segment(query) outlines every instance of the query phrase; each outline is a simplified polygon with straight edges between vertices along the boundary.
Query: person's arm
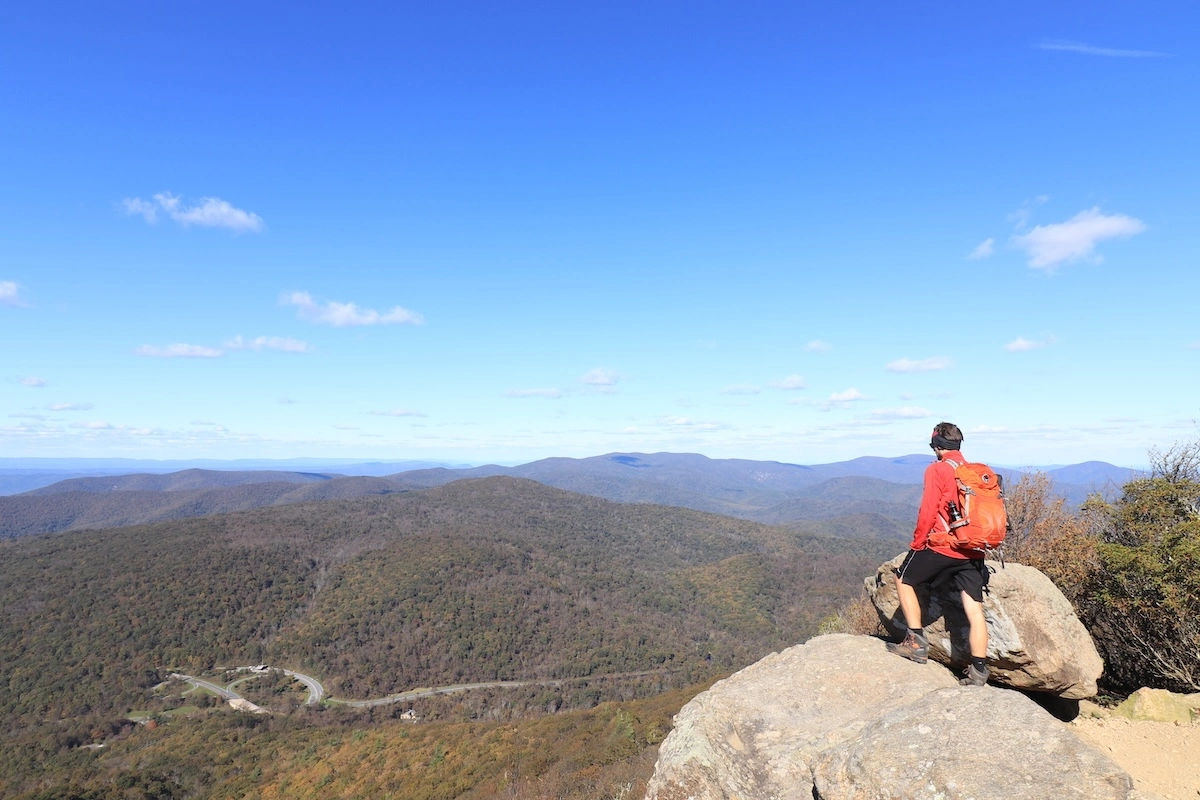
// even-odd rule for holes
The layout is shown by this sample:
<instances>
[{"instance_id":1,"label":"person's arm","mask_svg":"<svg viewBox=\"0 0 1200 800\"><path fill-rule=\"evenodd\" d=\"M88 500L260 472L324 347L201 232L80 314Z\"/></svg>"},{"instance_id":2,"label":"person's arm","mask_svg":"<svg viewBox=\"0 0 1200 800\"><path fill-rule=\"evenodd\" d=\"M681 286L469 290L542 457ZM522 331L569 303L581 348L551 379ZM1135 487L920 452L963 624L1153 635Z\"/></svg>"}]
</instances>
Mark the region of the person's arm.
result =
<instances>
[{"instance_id":1,"label":"person's arm","mask_svg":"<svg viewBox=\"0 0 1200 800\"><path fill-rule=\"evenodd\" d=\"M942 493L940 476L938 474L941 462L933 464L925 471L923 494L911 545L911 549L918 550L925 548L929 534L938 523L938 519L942 511L941 506Z\"/></svg>"}]
</instances>

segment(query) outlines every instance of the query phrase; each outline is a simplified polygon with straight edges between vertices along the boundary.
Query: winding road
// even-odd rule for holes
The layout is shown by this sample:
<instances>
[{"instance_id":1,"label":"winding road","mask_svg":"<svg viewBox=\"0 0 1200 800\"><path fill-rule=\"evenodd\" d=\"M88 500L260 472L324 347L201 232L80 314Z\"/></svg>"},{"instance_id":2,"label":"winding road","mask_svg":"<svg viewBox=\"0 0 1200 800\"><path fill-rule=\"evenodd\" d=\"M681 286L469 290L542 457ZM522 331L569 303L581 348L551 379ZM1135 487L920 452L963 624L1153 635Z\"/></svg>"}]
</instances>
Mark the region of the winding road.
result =
<instances>
[{"instance_id":1,"label":"winding road","mask_svg":"<svg viewBox=\"0 0 1200 800\"><path fill-rule=\"evenodd\" d=\"M409 700L486 688L509 688L529 686L546 686L561 685L566 680L493 681L418 688L376 699L362 700L350 700L326 697L322 684L314 677L286 669L280 669L284 674L301 682L307 687L309 694L304 704L312 706L325 702L353 708L364 708L392 704ZM243 698L230 688L236 683L247 678L241 678L224 688L207 680L180 673L172 673L169 677L209 691L228 701ZM593 676L588 679L630 677L643 677L660 672L660 670L646 671ZM260 673L265 670L246 666L231 669L238 672L253 672Z\"/></svg>"}]
</instances>

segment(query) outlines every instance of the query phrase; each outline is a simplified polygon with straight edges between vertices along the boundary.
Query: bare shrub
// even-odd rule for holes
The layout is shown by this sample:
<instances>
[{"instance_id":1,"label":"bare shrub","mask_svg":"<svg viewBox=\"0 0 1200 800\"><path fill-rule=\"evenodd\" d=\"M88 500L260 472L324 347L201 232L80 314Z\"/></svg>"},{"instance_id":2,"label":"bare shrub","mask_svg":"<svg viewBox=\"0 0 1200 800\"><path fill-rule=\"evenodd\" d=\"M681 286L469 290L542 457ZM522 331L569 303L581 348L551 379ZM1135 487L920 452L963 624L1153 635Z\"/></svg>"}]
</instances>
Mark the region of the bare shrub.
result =
<instances>
[{"instance_id":1,"label":"bare shrub","mask_svg":"<svg viewBox=\"0 0 1200 800\"><path fill-rule=\"evenodd\" d=\"M857 598L849 602L843 607L823 620L819 627L819 634L841 633L884 637L888 635L873 604L864 592Z\"/></svg>"},{"instance_id":2,"label":"bare shrub","mask_svg":"<svg viewBox=\"0 0 1200 800\"><path fill-rule=\"evenodd\" d=\"M1004 555L1006 559L1034 567L1045 574L1072 600L1078 598L1099 566L1096 546L1098 541L1097 528L1103 523L1104 513L1091 502L1079 514L1074 514L1067 508L1065 499L1054 492L1052 479L1044 473L1025 474L1014 486L1006 491L1006 507L1012 529L1004 543Z\"/></svg>"}]
</instances>

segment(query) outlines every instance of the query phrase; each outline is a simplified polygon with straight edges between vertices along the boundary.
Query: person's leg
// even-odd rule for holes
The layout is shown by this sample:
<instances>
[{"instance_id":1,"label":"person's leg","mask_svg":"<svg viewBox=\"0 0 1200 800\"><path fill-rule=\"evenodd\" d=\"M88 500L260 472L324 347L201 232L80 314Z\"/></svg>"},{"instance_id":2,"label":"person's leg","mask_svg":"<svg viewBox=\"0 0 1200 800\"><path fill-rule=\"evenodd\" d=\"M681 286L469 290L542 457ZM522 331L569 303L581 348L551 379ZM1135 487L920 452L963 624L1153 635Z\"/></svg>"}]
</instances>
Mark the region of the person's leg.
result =
<instances>
[{"instance_id":1,"label":"person's leg","mask_svg":"<svg viewBox=\"0 0 1200 800\"><path fill-rule=\"evenodd\" d=\"M909 555L901 566L895 577L899 604L908 630L903 640L898 643L887 643L887 649L892 653L921 664L926 663L928 656L928 642L925 637L922 625L922 616L919 601L914 587L904 582L902 576L907 575L912 562L919 554L911 550Z\"/></svg>"},{"instance_id":2,"label":"person's leg","mask_svg":"<svg viewBox=\"0 0 1200 800\"><path fill-rule=\"evenodd\" d=\"M906 622L907 627L912 630L919 630L923 628L921 611L917 594L915 588L903 582L899 574L896 574L896 583L899 605Z\"/></svg>"},{"instance_id":3,"label":"person's leg","mask_svg":"<svg viewBox=\"0 0 1200 800\"><path fill-rule=\"evenodd\" d=\"M986 658L988 641L988 631L982 602L974 600L965 590L961 594L964 609L970 626L969 639L970 650L972 658Z\"/></svg>"}]
</instances>

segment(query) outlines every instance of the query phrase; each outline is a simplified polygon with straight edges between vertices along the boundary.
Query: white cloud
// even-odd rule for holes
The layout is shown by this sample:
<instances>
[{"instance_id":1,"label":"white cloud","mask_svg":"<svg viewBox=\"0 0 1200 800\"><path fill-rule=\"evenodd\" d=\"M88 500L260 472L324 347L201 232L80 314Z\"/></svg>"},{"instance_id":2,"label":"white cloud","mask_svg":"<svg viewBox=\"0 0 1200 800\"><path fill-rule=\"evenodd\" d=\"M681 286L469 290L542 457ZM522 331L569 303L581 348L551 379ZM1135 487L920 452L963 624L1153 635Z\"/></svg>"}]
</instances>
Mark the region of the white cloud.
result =
<instances>
[{"instance_id":1,"label":"white cloud","mask_svg":"<svg viewBox=\"0 0 1200 800\"><path fill-rule=\"evenodd\" d=\"M1028 266L1051 271L1063 264L1091 257L1097 244L1105 239L1130 237L1146 230L1146 225L1138 219L1122 214L1105 215L1096 207L1080 212L1065 222L1036 226L1027 233L1017 235L1012 238L1013 244L1026 252L1029 258ZM1097 254L1095 261L1101 260Z\"/></svg>"},{"instance_id":2,"label":"white cloud","mask_svg":"<svg viewBox=\"0 0 1200 800\"><path fill-rule=\"evenodd\" d=\"M798 390L802 390L806 388L806 383L803 377L797 374L793 374L771 383L771 387L781 390L789 391Z\"/></svg>"},{"instance_id":3,"label":"white cloud","mask_svg":"<svg viewBox=\"0 0 1200 800\"><path fill-rule=\"evenodd\" d=\"M820 401L797 398L789 401L789 405L811 405L825 412L835 409L846 409L853 403L871 399L856 388L852 387L840 392L833 392L827 400Z\"/></svg>"},{"instance_id":4,"label":"white cloud","mask_svg":"<svg viewBox=\"0 0 1200 800\"><path fill-rule=\"evenodd\" d=\"M224 355L223 350L199 345L177 343L162 347L150 345L142 345L133 352L138 355L148 357L171 358L217 358Z\"/></svg>"},{"instance_id":5,"label":"white cloud","mask_svg":"<svg viewBox=\"0 0 1200 800\"><path fill-rule=\"evenodd\" d=\"M947 369L953 366L953 360L947 357L938 356L920 360L915 360L904 358L892 361L885 366L888 371L900 373L919 373Z\"/></svg>"},{"instance_id":6,"label":"white cloud","mask_svg":"<svg viewBox=\"0 0 1200 800\"><path fill-rule=\"evenodd\" d=\"M1188 349L1195 349L1200 350L1200 340L1187 345Z\"/></svg>"},{"instance_id":7,"label":"white cloud","mask_svg":"<svg viewBox=\"0 0 1200 800\"><path fill-rule=\"evenodd\" d=\"M721 394L732 395L755 395L760 393L761 387L750 384L735 384L724 387L721 391Z\"/></svg>"},{"instance_id":8,"label":"white cloud","mask_svg":"<svg viewBox=\"0 0 1200 800\"><path fill-rule=\"evenodd\" d=\"M183 226L192 226L223 228L237 232L260 231L264 228L264 221L257 214L236 208L223 199L212 197L201 198L196 205L184 206L179 196L166 192L153 195L153 202L137 198L126 198L121 202L127 214L141 216L148 223L153 224L157 222L160 211Z\"/></svg>"},{"instance_id":9,"label":"white cloud","mask_svg":"<svg viewBox=\"0 0 1200 800\"><path fill-rule=\"evenodd\" d=\"M48 385L48 382L43 378L35 376L30 376L21 380L20 383L25 386L35 388L42 388Z\"/></svg>"},{"instance_id":10,"label":"white cloud","mask_svg":"<svg viewBox=\"0 0 1200 800\"><path fill-rule=\"evenodd\" d=\"M421 412L407 409L391 409L393 410L375 411L367 411L368 414L380 416L399 417L426 417L427 415Z\"/></svg>"},{"instance_id":11,"label":"white cloud","mask_svg":"<svg viewBox=\"0 0 1200 800\"><path fill-rule=\"evenodd\" d=\"M93 430L109 430L114 429L114 426L110 423L103 421L89 421L87 422L74 423L71 427Z\"/></svg>"},{"instance_id":12,"label":"white cloud","mask_svg":"<svg viewBox=\"0 0 1200 800\"><path fill-rule=\"evenodd\" d=\"M18 284L12 281L0 281L0 305L20 306L24 306L25 304L19 295L19 288Z\"/></svg>"},{"instance_id":13,"label":"white cloud","mask_svg":"<svg viewBox=\"0 0 1200 800\"><path fill-rule=\"evenodd\" d=\"M55 403L47 406L47 409L53 411L80 411L91 410L94 406L90 403Z\"/></svg>"},{"instance_id":14,"label":"white cloud","mask_svg":"<svg viewBox=\"0 0 1200 800\"><path fill-rule=\"evenodd\" d=\"M1056 341L1055 337L1049 336L1043 340L1029 340L1019 336L1014 340L1005 345L1004 349L1009 352L1026 352L1039 349L1042 349L1055 343Z\"/></svg>"},{"instance_id":15,"label":"white cloud","mask_svg":"<svg viewBox=\"0 0 1200 800\"><path fill-rule=\"evenodd\" d=\"M722 430L730 428L727 424L717 422L696 420L687 417L673 416L665 416L658 420L660 425L672 428L681 428L692 431L705 432Z\"/></svg>"},{"instance_id":16,"label":"white cloud","mask_svg":"<svg viewBox=\"0 0 1200 800\"><path fill-rule=\"evenodd\" d=\"M1041 42L1037 45L1038 49L1053 51L1071 52L1086 55L1123 58L1156 58L1167 57L1171 54L1163 52L1109 48L1090 45L1081 42L1060 40L1049 40Z\"/></svg>"},{"instance_id":17,"label":"white cloud","mask_svg":"<svg viewBox=\"0 0 1200 800\"><path fill-rule=\"evenodd\" d=\"M22 418L43 421L47 418L43 415L30 413L16 412L18 413L11 413L7 416L11 418Z\"/></svg>"},{"instance_id":18,"label":"white cloud","mask_svg":"<svg viewBox=\"0 0 1200 800\"><path fill-rule=\"evenodd\" d=\"M614 387L620 379L619 374L614 370L602 368L596 368L589 371L580 377L579 381L584 384L592 386L595 391L603 393L612 393L615 391Z\"/></svg>"},{"instance_id":19,"label":"white cloud","mask_svg":"<svg viewBox=\"0 0 1200 800\"><path fill-rule=\"evenodd\" d=\"M985 259L993 255L995 251L994 246L995 240L989 237L975 247L968 256L968 259L975 260Z\"/></svg>"},{"instance_id":20,"label":"white cloud","mask_svg":"<svg viewBox=\"0 0 1200 800\"><path fill-rule=\"evenodd\" d=\"M343 303L335 301L329 301L323 304L316 303L309 293L300 291L284 293L281 299L282 304L297 306L298 316L306 321L338 327L365 326L388 324L423 324L424 320L422 315L399 306L382 313L373 309L361 309L354 303Z\"/></svg>"},{"instance_id":21,"label":"white cloud","mask_svg":"<svg viewBox=\"0 0 1200 800\"><path fill-rule=\"evenodd\" d=\"M312 352L315 348L307 343L293 338L272 336L274 337L260 336L250 340L244 339L240 334L224 343L225 348L231 350L252 350L258 352L265 350L274 350L292 353L305 353Z\"/></svg>"},{"instance_id":22,"label":"white cloud","mask_svg":"<svg viewBox=\"0 0 1200 800\"><path fill-rule=\"evenodd\" d=\"M879 419L913 419L929 417L933 416L933 412L923 407L905 406L906 407L876 409L871 412L872 416Z\"/></svg>"},{"instance_id":23,"label":"white cloud","mask_svg":"<svg viewBox=\"0 0 1200 800\"><path fill-rule=\"evenodd\" d=\"M807 352L827 352L832 349L832 345L821 340L812 340L805 345L804 350Z\"/></svg>"},{"instance_id":24,"label":"white cloud","mask_svg":"<svg viewBox=\"0 0 1200 800\"><path fill-rule=\"evenodd\" d=\"M558 399L562 397L562 392L558 389L518 389L514 390L509 390L503 393L503 396L513 398L527 398L536 397L552 399Z\"/></svg>"}]
</instances>

